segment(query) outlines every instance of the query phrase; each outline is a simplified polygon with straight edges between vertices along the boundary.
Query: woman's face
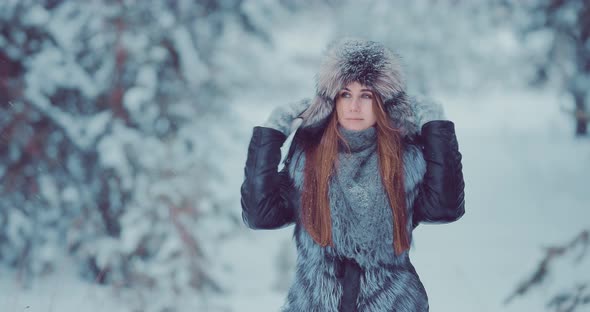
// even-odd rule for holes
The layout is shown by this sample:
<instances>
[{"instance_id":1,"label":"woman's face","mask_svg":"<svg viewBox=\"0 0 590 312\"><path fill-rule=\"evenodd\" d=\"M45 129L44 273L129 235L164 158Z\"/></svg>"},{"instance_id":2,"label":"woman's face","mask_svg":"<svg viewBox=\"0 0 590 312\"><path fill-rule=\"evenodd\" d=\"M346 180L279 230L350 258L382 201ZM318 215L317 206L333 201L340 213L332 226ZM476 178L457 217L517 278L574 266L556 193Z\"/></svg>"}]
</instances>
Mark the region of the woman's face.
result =
<instances>
[{"instance_id":1,"label":"woman's face","mask_svg":"<svg viewBox=\"0 0 590 312\"><path fill-rule=\"evenodd\" d=\"M336 97L336 110L339 124L344 128L348 130L354 130L358 131L366 129L373 126L376 122L376 116L373 109L374 96L371 90L357 82L352 82L340 91Z\"/></svg>"}]
</instances>

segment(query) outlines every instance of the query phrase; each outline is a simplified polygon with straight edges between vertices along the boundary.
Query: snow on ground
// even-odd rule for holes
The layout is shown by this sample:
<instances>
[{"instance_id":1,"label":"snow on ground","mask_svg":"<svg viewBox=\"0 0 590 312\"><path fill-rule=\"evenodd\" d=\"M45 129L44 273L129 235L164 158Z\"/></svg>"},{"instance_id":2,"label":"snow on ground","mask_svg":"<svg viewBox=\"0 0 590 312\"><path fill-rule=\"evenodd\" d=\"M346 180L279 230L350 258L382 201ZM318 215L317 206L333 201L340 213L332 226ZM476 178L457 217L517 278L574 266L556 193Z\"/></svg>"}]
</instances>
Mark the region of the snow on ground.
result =
<instances>
[{"instance_id":1,"label":"snow on ground","mask_svg":"<svg viewBox=\"0 0 590 312\"><path fill-rule=\"evenodd\" d=\"M76 264L65 258L51 275L34 280L30 288L25 290L19 282L17 272L0 268L0 311L13 312L60 312L81 311L104 312L125 312L129 311L124 304L114 299L115 289L87 283L80 280L75 271Z\"/></svg>"}]
</instances>

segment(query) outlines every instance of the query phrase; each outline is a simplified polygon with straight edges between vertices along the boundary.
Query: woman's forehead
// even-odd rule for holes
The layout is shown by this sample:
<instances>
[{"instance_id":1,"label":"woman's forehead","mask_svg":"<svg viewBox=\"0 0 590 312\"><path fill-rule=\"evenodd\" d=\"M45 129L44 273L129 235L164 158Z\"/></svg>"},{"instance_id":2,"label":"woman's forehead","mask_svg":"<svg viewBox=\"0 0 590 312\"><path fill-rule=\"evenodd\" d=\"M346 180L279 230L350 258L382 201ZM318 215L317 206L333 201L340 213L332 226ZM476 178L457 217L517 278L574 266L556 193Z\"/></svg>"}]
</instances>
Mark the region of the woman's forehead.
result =
<instances>
[{"instance_id":1,"label":"woman's forehead","mask_svg":"<svg viewBox=\"0 0 590 312\"><path fill-rule=\"evenodd\" d=\"M341 90L345 90L359 89L362 91L369 91L374 92L373 88L367 85L361 84L360 82L356 81L352 81L341 87Z\"/></svg>"}]
</instances>

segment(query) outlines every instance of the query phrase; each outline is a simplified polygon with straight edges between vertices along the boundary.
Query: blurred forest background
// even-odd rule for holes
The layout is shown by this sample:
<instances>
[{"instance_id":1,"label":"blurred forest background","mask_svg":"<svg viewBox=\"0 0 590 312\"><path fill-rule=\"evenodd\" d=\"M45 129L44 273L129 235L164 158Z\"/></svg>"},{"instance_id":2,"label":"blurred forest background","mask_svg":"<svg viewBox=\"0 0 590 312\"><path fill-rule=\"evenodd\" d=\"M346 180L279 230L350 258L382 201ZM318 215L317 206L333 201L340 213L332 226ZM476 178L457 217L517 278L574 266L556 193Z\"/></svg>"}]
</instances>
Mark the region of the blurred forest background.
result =
<instances>
[{"instance_id":1,"label":"blurred forest background","mask_svg":"<svg viewBox=\"0 0 590 312\"><path fill-rule=\"evenodd\" d=\"M80 300L70 309L92 311L111 306L124 311L277 311L290 280L294 258L290 228L272 236L271 232L253 233L242 224L238 193L251 128L263 121L272 107L313 95L315 69L329 40L345 35L364 37L385 43L404 57L410 91L440 98L458 127L459 143L474 151L495 133L508 134L510 129L551 128L545 120L558 120L563 126L540 153L520 147L523 157L540 157L550 149L573 148L563 153L577 153L573 160L556 153L555 160L580 180L565 178L559 182L569 186L559 195L576 201L558 203L583 212L568 216L572 231L542 240L507 280L500 297L481 293L473 299L449 298L484 302L481 311L499 311L489 306L491 300L507 311L517 302L533 301L547 311L590 311L589 212L588 181L590 154L587 127L590 115L590 3L586 0L486 0L344 1L136 0L3 0L0 4L0 290L0 304L9 310L68 311L67 300ZM474 181L468 185L467 215L479 208L477 194L500 191ZM427 286L434 311L446 311L432 288ZM248 278L246 262L263 273ZM552 116L535 111L537 98ZM511 230L516 234L529 220L522 218ZM539 228L546 229L554 220L548 214ZM535 290L552 283L559 283L535 296ZM470 177L469 153L466 154L466 180ZM65 291L38 287L46 282ZM491 157L485 166L493 172L495 158ZM507 175L498 173L497 181L505 181ZM71 274L74 278L65 283L60 279ZM509 210L520 209L518 199ZM503 136L492 142L507 142ZM505 107L522 106L506 112ZM477 284L488 283L482 276ZM103 297L88 294L104 292ZM473 170L473 177L484 171Z\"/></svg>"}]
</instances>

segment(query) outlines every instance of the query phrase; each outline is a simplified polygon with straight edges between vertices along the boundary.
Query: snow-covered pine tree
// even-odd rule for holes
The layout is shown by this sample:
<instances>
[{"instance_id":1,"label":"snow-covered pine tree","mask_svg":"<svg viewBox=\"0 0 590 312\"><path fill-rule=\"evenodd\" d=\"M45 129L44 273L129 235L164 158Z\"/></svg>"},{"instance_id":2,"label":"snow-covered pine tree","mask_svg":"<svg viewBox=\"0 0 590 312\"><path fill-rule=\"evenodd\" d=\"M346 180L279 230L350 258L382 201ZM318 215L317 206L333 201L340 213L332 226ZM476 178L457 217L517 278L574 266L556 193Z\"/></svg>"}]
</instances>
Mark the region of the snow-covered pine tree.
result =
<instances>
[{"instance_id":1,"label":"snow-covered pine tree","mask_svg":"<svg viewBox=\"0 0 590 312\"><path fill-rule=\"evenodd\" d=\"M31 1L4 1L0 5L0 228L0 263L17 270L21 285L29 286L39 274L50 274L66 254L75 259L81 273L90 281L116 286L137 294L136 308L157 311L174 307L176 295L188 291L198 294L223 291L224 287L215 276L219 263L209 258L215 254L219 240L232 234L241 224L238 214L219 190L224 177L220 169L232 142L231 114L225 105L227 90L234 81L220 77L218 72L225 59L219 59L216 47L228 29L257 44L269 41L239 0L222 2L178 0L141 2L118 0L85 2L75 1ZM242 45L240 50L230 52L246 60L250 46ZM151 292L158 293L158 304L146 305Z\"/></svg>"},{"instance_id":2,"label":"snow-covered pine tree","mask_svg":"<svg viewBox=\"0 0 590 312\"><path fill-rule=\"evenodd\" d=\"M523 38L532 49L532 56L536 64L535 76L531 78L533 85L539 86L548 81L558 83L563 92L569 96L568 101L573 103L573 108L561 108L566 112L570 114L575 121L575 136L584 136L588 134L587 126L590 119L590 111L589 106L590 94L590 3L586 0L531 0L526 2L516 1L503 1L504 5L512 8L516 25Z\"/></svg>"}]
</instances>

